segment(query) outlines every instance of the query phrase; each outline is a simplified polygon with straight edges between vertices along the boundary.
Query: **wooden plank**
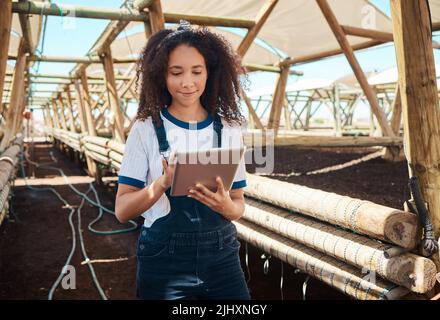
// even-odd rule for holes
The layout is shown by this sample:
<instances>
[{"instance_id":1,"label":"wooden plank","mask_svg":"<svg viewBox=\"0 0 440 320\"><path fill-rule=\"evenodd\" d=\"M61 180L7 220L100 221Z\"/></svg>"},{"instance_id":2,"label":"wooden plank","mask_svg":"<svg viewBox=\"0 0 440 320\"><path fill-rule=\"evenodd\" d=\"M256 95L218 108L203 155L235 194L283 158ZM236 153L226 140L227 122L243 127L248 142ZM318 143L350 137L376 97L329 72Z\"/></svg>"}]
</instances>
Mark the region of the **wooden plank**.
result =
<instances>
[{"instance_id":1,"label":"wooden plank","mask_svg":"<svg viewBox=\"0 0 440 320\"><path fill-rule=\"evenodd\" d=\"M338 22L336 17L328 4L327 0L316 0L318 5L327 21L344 53L355 75L367 98L371 108L378 121L384 135L389 136L394 136L394 133L391 128L386 119L386 117L383 111L378 104L377 98L369 84L367 79L359 64L347 39L346 36Z\"/></svg>"},{"instance_id":2,"label":"wooden plank","mask_svg":"<svg viewBox=\"0 0 440 320\"><path fill-rule=\"evenodd\" d=\"M423 1L401 0L390 0L399 80L400 93L403 112L403 118L405 137L405 152L410 168L410 173L418 178L423 196L429 207L429 215L434 227L435 239L439 239L440 231L440 115L438 105L438 99L430 20L427 2ZM438 253L436 253L434 259L439 268L440 264Z\"/></svg>"},{"instance_id":3,"label":"wooden plank","mask_svg":"<svg viewBox=\"0 0 440 320\"><path fill-rule=\"evenodd\" d=\"M5 0L0 2L0 45L0 63L0 106L2 103L3 91L4 87L6 71L7 62L8 58L8 52L10 35L12 18L12 0Z\"/></svg>"},{"instance_id":4,"label":"wooden plank","mask_svg":"<svg viewBox=\"0 0 440 320\"><path fill-rule=\"evenodd\" d=\"M250 47L257 36L262 27L267 20L273 10L275 6L278 2L278 0L267 0L264 5L260 10L255 20L255 24L248 32L241 42L237 49L237 53L243 58Z\"/></svg>"}]
</instances>

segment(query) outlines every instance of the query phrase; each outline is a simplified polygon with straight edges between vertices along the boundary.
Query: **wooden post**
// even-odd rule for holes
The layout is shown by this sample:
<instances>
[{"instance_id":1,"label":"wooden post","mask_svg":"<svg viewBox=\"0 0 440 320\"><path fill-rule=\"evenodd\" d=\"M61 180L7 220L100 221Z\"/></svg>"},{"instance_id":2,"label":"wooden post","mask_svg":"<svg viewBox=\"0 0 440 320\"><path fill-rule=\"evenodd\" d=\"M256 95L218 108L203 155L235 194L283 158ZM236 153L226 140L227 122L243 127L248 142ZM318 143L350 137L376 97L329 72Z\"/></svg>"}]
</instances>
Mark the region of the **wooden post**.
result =
<instances>
[{"instance_id":1,"label":"wooden post","mask_svg":"<svg viewBox=\"0 0 440 320\"><path fill-rule=\"evenodd\" d=\"M4 86L4 82L6 73L6 69L8 57L8 52L10 35L12 18L12 0L4 0L0 2L0 63L0 106L2 103L2 99Z\"/></svg>"},{"instance_id":2,"label":"wooden post","mask_svg":"<svg viewBox=\"0 0 440 320\"><path fill-rule=\"evenodd\" d=\"M92 101L89 92L86 71L84 68L81 73L81 80L84 105L83 103L84 109L85 117L87 124L88 131L88 135L97 136L91 108ZM98 163L90 157L86 156L86 160L89 172L89 174L95 178L95 182L99 185L102 185L102 175Z\"/></svg>"},{"instance_id":3,"label":"wooden post","mask_svg":"<svg viewBox=\"0 0 440 320\"><path fill-rule=\"evenodd\" d=\"M55 98L52 98L51 100L52 104L52 108L54 116L53 117L55 121L55 124L58 129L62 129L62 127L58 112L58 109Z\"/></svg>"},{"instance_id":4,"label":"wooden post","mask_svg":"<svg viewBox=\"0 0 440 320\"><path fill-rule=\"evenodd\" d=\"M70 86L68 86L66 91L66 101L68 108L67 108L69 116L69 128L71 132L76 132L75 120L74 116L73 111L72 101L70 91Z\"/></svg>"},{"instance_id":5,"label":"wooden post","mask_svg":"<svg viewBox=\"0 0 440 320\"><path fill-rule=\"evenodd\" d=\"M14 70L14 74L12 82L12 89L9 108L8 109L6 117L6 126L3 138L0 144L0 151L3 151L9 144L14 135L16 128L17 118L23 116L20 112L22 106L22 102L24 94L25 82L26 59L25 42L21 38L18 50L18 54L16 64Z\"/></svg>"},{"instance_id":6,"label":"wooden post","mask_svg":"<svg viewBox=\"0 0 440 320\"><path fill-rule=\"evenodd\" d=\"M284 98L283 101L284 116L285 124L285 129L287 130L291 130L291 114L289 110L289 104L286 98Z\"/></svg>"},{"instance_id":7,"label":"wooden post","mask_svg":"<svg viewBox=\"0 0 440 320\"><path fill-rule=\"evenodd\" d=\"M84 104L82 92L79 80L75 80L74 83L76 94L76 99L79 119L80 124L81 132L84 133L88 132L87 124L86 121L84 113L85 113L84 108Z\"/></svg>"},{"instance_id":8,"label":"wooden post","mask_svg":"<svg viewBox=\"0 0 440 320\"><path fill-rule=\"evenodd\" d=\"M268 0L260 10L255 20L255 25L251 28L243 39L238 48L237 52L241 57L245 57L244 56L257 36L260 30L270 15L275 6L278 2L278 0Z\"/></svg>"},{"instance_id":9,"label":"wooden post","mask_svg":"<svg viewBox=\"0 0 440 320\"><path fill-rule=\"evenodd\" d=\"M84 69L81 73L81 80L83 96L85 116L87 124L88 132L88 134L92 136L96 136L97 134L96 133L95 126L93 121L93 117L91 108L92 100L89 93L87 76L85 71Z\"/></svg>"},{"instance_id":10,"label":"wooden post","mask_svg":"<svg viewBox=\"0 0 440 320\"><path fill-rule=\"evenodd\" d=\"M268 129L274 129L274 137L276 137L278 132L280 120L282 105L284 101L285 95L285 91L287 83L289 72L289 67L282 67L281 72L278 79L273 98L268 127Z\"/></svg>"},{"instance_id":11,"label":"wooden post","mask_svg":"<svg viewBox=\"0 0 440 320\"><path fill-rule=\"evenodd\" d=\"M430 19L427 2L423 1L403 0L391 0L391 10L399 79L400 93L403 112L405 151L408 162L411 166L409 172L418 178L423 196L428 205L430 218L433 224L436 240L440 234L440 115L438 103L435 66L432 45L432 39ZM436 253L433 257L438 269L440 266L439 253Z\"/></svg>"},{"instance_id":12,"label":"wooden post","mask_svg":"<svg viewBox=\"0 0 440 320\"><path fill-rule=\"evenodd\" d=\"M327 0L316 0L318 5L327 21L343 51L348 61L352 68L355 75L367 98L371 108L378 121L383 133L387 136L395 136L389 124L383 111L378 104L377 98L369 84L367 79L358 62L342 28L338 22L336 17L328 4Z\"/></svg>"},{"instance_id":13,"label":"wooden post","mask_svg":"<svg viewBox=\"0 0 440 320\"><path fill-rule=\"evenodd\" d=\"M64 130L68 130L67 122L66 119L64 111L64 105L63 100L61 96L61 94L58 95L58 96L59 107L61 116L61 120L62 126ZM56 101L55 102L58 106L58 103Z\"/></svg>"},{"instance_id":14,"label":"wooden post","mask_svg":"<svg viewBox=\"0 0 440 320\"><path fill-rule=\"evenodd\" d=\"M117 89L114 75L113 62L110 48L107 48L102 56L101 56L103 63L105 74L106 82L106 86L108 94L108 99L113 114L114 120L114 128L113 137L119 142L125 143L125 135L123 123L123 118L120 107L118 93Z\"/></svg>"},{"instance_id":15,"label":"wooden post","mask_svg":"<svg viewBox=\"0 0 440 320\"><path fill-rule=\"evenodd\" d=\"M160 0L149 0L145 1L135 1L133 5L137 10L142 11L148 8L150 27L145 24L145 32L148 39L150 35L164 28L165 20Z\"/></svg>"}]
</instances>

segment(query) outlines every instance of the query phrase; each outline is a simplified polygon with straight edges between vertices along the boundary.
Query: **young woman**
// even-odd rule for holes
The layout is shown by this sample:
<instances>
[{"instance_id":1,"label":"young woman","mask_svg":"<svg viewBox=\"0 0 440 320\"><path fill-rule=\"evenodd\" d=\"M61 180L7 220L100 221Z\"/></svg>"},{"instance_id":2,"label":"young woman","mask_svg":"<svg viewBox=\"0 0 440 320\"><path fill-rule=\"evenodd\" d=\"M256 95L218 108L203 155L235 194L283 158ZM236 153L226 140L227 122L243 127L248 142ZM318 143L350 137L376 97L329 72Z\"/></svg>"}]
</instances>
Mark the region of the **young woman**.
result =
<instances>
[{"instance_id":1,"label":"young woman","mask_svg":"<svg viewBox=\"0 0 440 320\"><path fill-rule=\"evenodd\" d=\"M191 189L189 196L170 196L170 188L175 162L173 156L167 159L170 151L199 150L215 147L238 147L242 145L241 124L244 120L238 105L240 86L239 75L241 68L240 63L230 46L223 38L205 29L193 29L185 21L175 30L161 30L151 37L142 53L138 66L137 75L141 82L140 101L136 121L131 130L126 143L124 156L119 175L119 184L116 200L116 215L121 223L141 215L145 218L138 243L137 296L142 299L250 299L239 258L240 243L237 239L236 229L231 221L239 219L244 211L243 188L246 184L244 159L240 165L230 191L226 191L220 178L217 178L217 192L212 192L202 185L198 185Z\"/></svg>"}]
</instances>

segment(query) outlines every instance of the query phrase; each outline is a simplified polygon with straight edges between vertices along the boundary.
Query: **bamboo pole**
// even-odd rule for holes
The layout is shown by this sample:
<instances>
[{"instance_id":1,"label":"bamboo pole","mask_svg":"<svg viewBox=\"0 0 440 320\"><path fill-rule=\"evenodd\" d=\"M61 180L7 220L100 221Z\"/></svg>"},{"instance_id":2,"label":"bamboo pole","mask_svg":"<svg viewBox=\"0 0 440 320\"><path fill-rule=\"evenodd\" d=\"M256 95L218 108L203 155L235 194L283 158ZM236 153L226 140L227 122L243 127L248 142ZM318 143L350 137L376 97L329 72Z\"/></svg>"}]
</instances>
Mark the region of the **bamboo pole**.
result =
<instances>
[{"instance_id":1,"label":"bamboo pole","mask_svg":"<svg viewBox=\"0 0 440 320\"><path fill-rule=\"evenodd\" d=\"M88 132L87 124L86 122L85 115L85 111L82 91L81 86L79 82L79 80L75 80L74 83L76 94L76 103L78 111L79 120L80 124L81 132L84 133Z\"/></svg>"},{"instance_id":2,"label":"bamboo pole","mask_svg":"<svg viewBox=\"0 0 440 320\"><path fill-rule=\"evenodd\" d=\"M66 16L73 15L77 18L104 19L123 21L146 21L148 18L144 12L137 12L129 9L121 8L116 9L99 7L83 6L75 5L75 6L51 3L49 4L43 2L29 1L23 2L14 2L12 6L12 10L14 13L34 15L59 16Z\"/></svg>"},{"instance_id":3,"label":"bamboo pole","mask_svg":"<svg viewBox=\"0 0 440 320\"><path fill-rule=\"evenodd\" d=\"M264 129L264 127L261 122L252 105L251 101L247 96L243 89L241 89L241 96L245 102L252 120L253 120L255 124L258 129Z\"/></svg>"},{"instance_id":4,"label":"bamboo pole","mask_svg":"<svg viewBox=\"0 0 440 320\"><path fill-rule=\"evenodd\" d=\"M278 208L249 198L246 201L246 208L243 218L288 238L350 264L361 269L365 268L376 273L386 279L418 293L426 293L434 287L436 280L436 266L431 260L411 253L400 253L399 255L387 258L385 254L402 249L398 247L385 244L315 220L287 210Z\"/></svg>"},{"instance_id":5,"label":"bamboo pole","mask_svg":"<svg viewBox=\"0 0 440 320\"><path fill-rule=\"evenodd\" d=\"M359 233L363 234L407 248L411 249L415 247L419 239L419 224L417 216L411 213L380 205L367 201L353 198L276 180L248 174L247 179L248 185L245 189L246 195L284 208L307 215L326 222L344 227Z\"/></svg>"},{"instance_id":6,"label":"bamboo pole","mask_svg":"<svg viewBox=\"0 0 440 320\"><path fill-rule=\"evenodd\" d=\"M391 33L370 29L360 28L351 26L341 25L341 27L345 34L354 36L370 38L372 39L381 41L386 42L392 42L393 40L393 34Z\"/></svg>"},{"instance_id":7,"label":"bamboo pole","mask_svg":"<svg viewBox=\"0 0 440 320\"><path fill-rule=\"evenodd\" d=\"M114 138L121 142L125 142L125 135L123 123L123 118L121 112L119 101L118 93L114 77L114 73L112 59L111 51L108 47L102 57L106 80L106 84L108 95L108 100L113 114L114 124Z\"/></svg>"},{"instance_id":8,"label":"bamboo pole","mask_svg":"<svg viewBox=\"0 0 440 320\"><path fill-rule=\"evenodd\" d=\"M440 233L440 116L438 102L435 66L432 45L431 25L428 6L425 1L391 0L391 8L397 63L398 68L405 137L405 153L410 167L408 172L418 178L423 197L428 205L430 218L434 228L435 239L439 239ZM440 264L438 253L437 252L433 259L439 268Z\"/></svg>"},{"instance_id":9,"label":"bamboo pole","mask_svg":"<svg viewBox=\"0 0 440 320\"><path fill-rule=\"evenodd\" d=\"M61 95L58 95L58 100L60 104L60 110L62 125L64 130L67 130L68 128L68 127L64 111L64 103L62 98ZM57 104L56 100L55 103Z\"/></svg>"},{"instance_id":10,"label":"bamboo pole","mask_svg":"<svg viewBox=\"0 0 440 320\"><path fill-rule=\"evenodd\" d=\"M317 251L276 234L266 229L246 221L240 220L233 222L237 229L239 237L245 241L263 250L267 253L294 267L339 290L348 295L360 300L392 300L397 299L408 293L408 289L402 290L402 288L387 281L378 278L370 282L367 275L356 268Z\"/></svg>"},{"instance_id":11,"label":"bamboo pole","mask_svg":"<svg viewBox=\"0 0 440 320\"><path fill-rule=\"evenodd\" d=\"M86 121L87 122L88 134L92 136L96 136L95 124L94 124L92 112L91 108L92 102L92 100L89 93L88 81L87 77L86 70L81 71L81 77L80 77L82 89L84 105L84 109Z\"/></svg>"},{"instance_id":12,"label":"bamboo pole","mask_svg":"<svg viewBox=\"0 0 440 320\"><path fill-rule=\"evenodd\" d=\"M56 104L56 99L52 98L51 100L52 104L52 108L53 110L56 127L60 129L65 129L64 126L64 125L60 119L58 111L57 102Z\"/></svg>"},{"instance_id":13,"label":"bamboo pole","mask_svg":"<svg viewBox=\"0 0 440 320\"><path fill-rule=\"evenodd\" d=\"M241 42L237 49L237 53L242 57L244 57L246 53L249 49L264 24L267 20L274 8L278 2L278 0L267 0L264 5L260 10L256 17L255 21L255 25L251 28Z\"/></svg>"},{"instance_id":14,"label":"bamboo pole","mask_svg":"<svg viewBox=\"0 0 440 320\"><path fill-rule=\"evenodd\" d=\"M316 0L318 5L327 21L353 70L354 73L367 98L371 108L375 115L383 132L387 136L394 137L394 134L386 119L385 115L378 103L377 98L369 84L368 81L359 64L347 39L345 34L338 22L336 17L328 4L327 0Z\"/></svg>"},{"instance_id":15,"label":"bamboo pole","mask_svg":"<svg viewBox=\"0 0 440 320\"><path fill-rule=\"evenodd\" d=\"M12 0L6 0L4 1L0 1L0 45L0 63L0 106L2 103L4 86L4 82L6 73L6 69L8 57L8 51L11 27L12 19Z\"/></svg>"},{"instance_id":16,"label":"bamboo pole","mask_svg":"<svg viewBox=\"0 0 440 320\"><path fill-rule=\"evenodd\" d=\"M274 136L277 137L280 121L282 106L284 101L286 88L288 79L289 71L288 67L283 67L278 79L277 83L273 97L270 116L268 125L268 129L274 129Z\"/></svg>"},{"instance_id":17,"label":"bamboo pole","mask_svg":"<svg viewBox=\"0 0 440 320\"><path fill-rule=\"evenodd\" d=\"M69 87L65 92L66 94L66 98L67 108L69 116L69 128L71 132L76 132L75 120L73 112L72 100L70 92L70 91Z\"/></svg>"},{"instance_id":18,"label":"bamboo pole","mask_svg":"<svg viewBox=\"0 0 440 320\"><path fill-rule=\"evenodd\" d=\"M12 91L10 101L10 105L7 112L6 117L6 126L3 139L0 144L0 151L4 150L9 144L14 135L16 128L17 118L22 116L20 112L24 95L25 83L26 59L26 50L24 40L21 38L18 50L18 58L16 62L14 70L14 74L12 86Z\"/></svg>"}]
</instances>

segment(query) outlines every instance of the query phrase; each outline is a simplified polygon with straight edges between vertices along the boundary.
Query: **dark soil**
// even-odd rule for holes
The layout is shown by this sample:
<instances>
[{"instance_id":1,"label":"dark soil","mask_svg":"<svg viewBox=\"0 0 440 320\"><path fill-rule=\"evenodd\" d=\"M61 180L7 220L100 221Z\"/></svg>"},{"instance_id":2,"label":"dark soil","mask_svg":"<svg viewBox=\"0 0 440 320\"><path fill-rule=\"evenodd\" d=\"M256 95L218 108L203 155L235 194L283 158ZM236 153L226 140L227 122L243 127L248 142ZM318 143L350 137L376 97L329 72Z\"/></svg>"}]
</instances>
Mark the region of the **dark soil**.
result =
<instances>
[{"instance_id":1,"label":"dark soil","mask_svg":"<svg viewBox=\"0 0 440 320\"><path fill-rule=\"evenodd\" d=\"M70 210L49 191L36 191L23 187L15 187L12 205L14 214L0 226L0 299L47 299L50 288L58 276L70 252L72 243L72 235L68 219ZM407 171L405 162L391 163L378 158L352 167L329 173L309 176L289 177L286 181L371 201L400 209L404 199L407 180ZM135 248L139 230L129 233L114 235L97 235L90 232L86 227L98 214L98 210L86 203L82 211L82 226L86 250L90 259L107 259L128 258L128 260L105 263L94 263L95 272L104 291L109 299L135 299L135 273L136 269ZM275 173L305 172L343 163L358 158L367 153L355 153L328 151L284 147L275 149ZM281 262L275 258L270 259L268 274L264 273L262 251L248 244L250 278L249 285L253 299L281 299L280 281L281 277ZM76 250L71 263L76 268L76 290L66 290L59 286L54 295L54 299L100 299L87 266L80 263L85 259L82 255L77 233ZM58 160L56 166L64 171L67 176L86 176L83 163L77 161L48 144L36 144L34 158L38 162L50 162L49 152L51 149ZM302 299L303 282L306 278L306 274L296 274L294 268L284 264L283 299ZM345 295L314 279L309 279L307 287L306 299L349 299ZM114 199L116 191L116 184L111 182L97 188L102 204L109 208L114 208ZM78 206L82 199L72 192L67 185L58 185L53 187L73 206ZM121 225L111 215L105 214L104 218L95 226L102 230L120 229ZM58 177L59 173L55 170L36 168L34 173L37 178ZM249 277L245 262L246 245L242 242L241 255L243 268L247 277ZM89 184L77 184L74 186L84 193L88 190ZM255 165L247 164L247 172L254 172ZM77 230L77 213L72 220ZM273 177L282 180L287 179L279 177ZM136 220L141 224L142 218Z\"/></svg>"}]
</instances>

